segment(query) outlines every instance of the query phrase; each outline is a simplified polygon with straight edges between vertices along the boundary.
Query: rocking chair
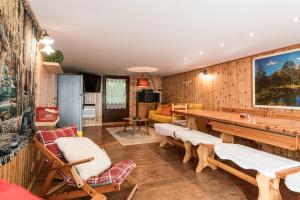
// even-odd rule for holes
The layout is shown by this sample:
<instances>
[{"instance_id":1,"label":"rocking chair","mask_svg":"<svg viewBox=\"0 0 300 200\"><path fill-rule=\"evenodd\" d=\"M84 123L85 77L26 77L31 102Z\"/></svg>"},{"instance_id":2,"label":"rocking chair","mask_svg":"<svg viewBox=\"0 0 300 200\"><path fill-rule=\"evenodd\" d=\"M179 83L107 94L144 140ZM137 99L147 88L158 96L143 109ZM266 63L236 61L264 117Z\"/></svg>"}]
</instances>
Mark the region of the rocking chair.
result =
<instances>
[{"instance_id":1,"label":"rocking chair","mask_svg":"<svg viewBox=\"0 0 300 200\"><path fill-rule=\"evenodd\" d=\"M102 193L106 193L115 191L119 191L124 180L128 181L130 185L135 186L126 200L130 200L134 193L138 187L137 181L129 175L136 166L134 162L130 160L121 161L120 163L113 165L107 170L98 176L91 177L87 180L83 181L73 166L92 161L94 158L89 158L70 163L66 162L61 152L53 141L60 137L76 137L77 128L73 127L68 127L50 131L39 131L33 139L36 147L40 150L43 155L40 162L42 164L46 161L51 167L47 170L48 174L42 188L41 196L49 200L70 199L82 197L86 196L90 196L92 200L104 200L108 198ZM59 177L61 181L53 187L52 184L56 177Z\"/></svg>"}]
</instances>

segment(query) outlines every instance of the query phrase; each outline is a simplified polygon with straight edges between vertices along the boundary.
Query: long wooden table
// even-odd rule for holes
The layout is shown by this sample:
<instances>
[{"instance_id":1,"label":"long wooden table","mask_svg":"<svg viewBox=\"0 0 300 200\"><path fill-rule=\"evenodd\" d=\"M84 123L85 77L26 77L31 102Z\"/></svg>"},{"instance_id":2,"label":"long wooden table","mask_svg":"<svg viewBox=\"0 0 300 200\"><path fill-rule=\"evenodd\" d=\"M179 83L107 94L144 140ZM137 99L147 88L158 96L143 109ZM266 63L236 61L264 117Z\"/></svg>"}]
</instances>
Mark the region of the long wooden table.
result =
<instances>
[{"instance_id":1,"label":"long wooden table","mask_svg":"<svg viewBox=\"0 0 300 200\"><path fill-rule=\"evenodd\" d=\"M300 133L300 122L295 120L282 119L266 117L254 116L249 117L251 118L241 118L239 113L222 112L218 111L200 110L190 110L186 111L172 111L177 114L184 115L188 118L188 126L193 129L196 129L196 118L200 118L207 119L212 126L212 129L221 133L221 137L224 142L233 142L235 136L271 145L295 151L300 149L299 137Z\"/></svg>"}]
</instances>

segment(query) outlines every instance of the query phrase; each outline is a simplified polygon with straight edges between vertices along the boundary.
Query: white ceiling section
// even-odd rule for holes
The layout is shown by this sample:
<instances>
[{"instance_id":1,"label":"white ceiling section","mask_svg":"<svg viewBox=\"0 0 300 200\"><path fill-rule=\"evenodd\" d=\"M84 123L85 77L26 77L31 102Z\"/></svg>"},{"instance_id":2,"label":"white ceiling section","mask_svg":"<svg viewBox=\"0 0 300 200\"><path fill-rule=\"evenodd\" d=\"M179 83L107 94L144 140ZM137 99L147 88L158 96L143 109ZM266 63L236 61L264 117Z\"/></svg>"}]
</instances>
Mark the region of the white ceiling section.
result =
<instances>
[{"instance_id":1,"label":"white ceiling section","mask_svg":"<svg viewBox=\"0 0 300 200\"><path fill-rule=\"evenodd\" d=\"M294 0L154 0L30 0L33 9L42 27L46 29L55 42L54 47L63 51L65 56L64 69L102 74L124 75L133 73L126 71L127 68L137 66L147 66L156 67L160 70L153 74L164 76L191 70L281 47L293 44L300 43L300 22L291 22L292 17L300 17L300 0ZM253 33L254 37L249 37L249 33ZM224 47L219 47L222 42Z\"/></svg>"}]
</instances>

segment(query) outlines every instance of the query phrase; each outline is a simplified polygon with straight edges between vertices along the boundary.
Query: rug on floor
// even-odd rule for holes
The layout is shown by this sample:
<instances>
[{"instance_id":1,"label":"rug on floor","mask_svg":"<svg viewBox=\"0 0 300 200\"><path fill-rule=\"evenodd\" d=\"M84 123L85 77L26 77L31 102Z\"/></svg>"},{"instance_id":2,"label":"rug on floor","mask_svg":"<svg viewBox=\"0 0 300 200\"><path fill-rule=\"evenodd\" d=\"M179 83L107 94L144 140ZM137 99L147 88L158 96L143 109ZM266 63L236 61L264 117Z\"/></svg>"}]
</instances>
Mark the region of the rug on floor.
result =
<instances>
[{"instance_id":1,"label":"rug on floor","mask_svg":"<svg viewBox=\"0 0 300 200\"><path fill-rule=\"evenodd\" d=\"M147 133L146 128L145 126L141 126L141 130L140 130L137 128L134 133L134 135L132 135L132 131L133 131L132 127L128 127L125 133L124 131L124 127L120 127L106 128L107 131L117 140L124 146L131 145L143 144L148 143L153 143L158 142L160 141L160 137L156 134L154 129L150 127L148 128L149 130L149 134Z\"/></svg>"}]
</instances>

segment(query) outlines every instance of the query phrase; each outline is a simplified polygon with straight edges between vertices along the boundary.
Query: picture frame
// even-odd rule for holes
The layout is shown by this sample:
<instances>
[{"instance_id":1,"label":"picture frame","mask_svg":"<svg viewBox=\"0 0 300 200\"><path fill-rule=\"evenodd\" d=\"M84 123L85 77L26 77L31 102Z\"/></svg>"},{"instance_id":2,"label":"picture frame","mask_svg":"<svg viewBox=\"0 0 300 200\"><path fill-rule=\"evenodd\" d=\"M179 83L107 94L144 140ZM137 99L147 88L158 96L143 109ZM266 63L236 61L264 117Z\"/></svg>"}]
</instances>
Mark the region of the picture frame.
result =
<instances>
[{"instance_id":1,"label":"picture frame","mask_svg":"<svg viewBox=\"0 0 300 200\"><path fill-rule=\"evenodd\" d=\"M253 99L253 107L266 108L289 109L293 109L300 110L300 48L296 48L298 49L289 50L281 52L253 58L252 65L252 81L253 85L252 89Z\"/></svg>"}]
</instances>

